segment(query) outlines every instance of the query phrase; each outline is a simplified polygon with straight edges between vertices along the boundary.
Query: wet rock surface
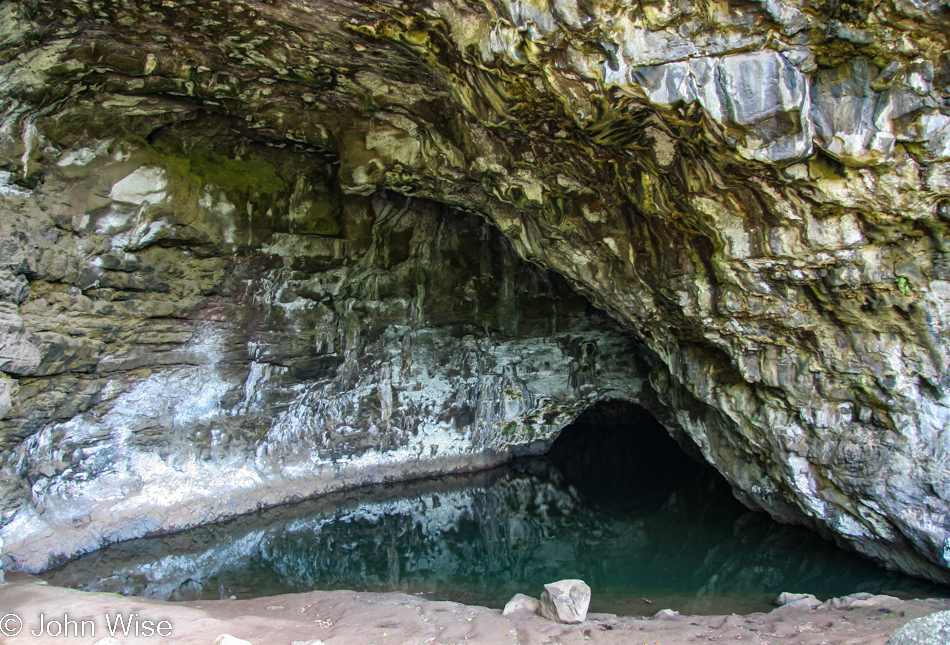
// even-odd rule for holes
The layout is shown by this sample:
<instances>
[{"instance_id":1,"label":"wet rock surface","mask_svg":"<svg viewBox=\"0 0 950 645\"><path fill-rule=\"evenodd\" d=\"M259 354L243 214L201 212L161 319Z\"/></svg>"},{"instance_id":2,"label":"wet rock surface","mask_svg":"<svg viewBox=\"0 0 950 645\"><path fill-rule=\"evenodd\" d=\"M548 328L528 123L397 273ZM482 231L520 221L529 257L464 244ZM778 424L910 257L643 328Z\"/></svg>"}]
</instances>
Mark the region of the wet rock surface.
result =
<instances>
[{"instance_id":1,"label":"wet rock surface","mask_svg":"<svg viewBox=\"0 0 950 645\"><path fill-rule=\"evenodd\" d=\"M3 533L20 567L43 567L43 552L77 552L109 540L206 521L242 508L326 489L289 483L317 472L297 451L348 463L329 477L333 484L412 475L417 467L374 466L357 460L389 450L459 456L452 468L470 468L554 434L590 397L637 398L647 377L671 432L694 442L749 506L806 525L907 573L950 581L949 289L946 240L950 217L950 70L947 3L610 3L356 3L307 0L299 3L60 2L9 2L0 9L2 217L0 221L0 403L3 450ZM576 344L551 355L559 378L529 385L527 337L546 346L560 333L499 314L483 333L486 308L553 311L520 297L525 290L481 265L448 285L416 285L452 265L400 225L424 199L480 215L495 226L518 256L552 271L640 339L647 350L610 350L602 323L574 323ZM630 393L611 383L603 357L650 356ZM416 420L450 418L476 429L455 452ZM486 397L437 413L459 390L459 375ZM464 324L439 298L469 306ZM421 371L409 379L400 343ZM445 356L471 356L468 363L442 369ZM464 248L500 245L480 233ZM479 371L476 353L488 351L491 369ZM183 510L172 523L163 509L173 503ZM168 490L203 490L169 501ZM223 509L209 501L233 493ZM379 363L361 372L360 356ZM443 336L453 323L470 329ZM487 337L495 349L473 349Z\"/></svg>"}]
</instances>

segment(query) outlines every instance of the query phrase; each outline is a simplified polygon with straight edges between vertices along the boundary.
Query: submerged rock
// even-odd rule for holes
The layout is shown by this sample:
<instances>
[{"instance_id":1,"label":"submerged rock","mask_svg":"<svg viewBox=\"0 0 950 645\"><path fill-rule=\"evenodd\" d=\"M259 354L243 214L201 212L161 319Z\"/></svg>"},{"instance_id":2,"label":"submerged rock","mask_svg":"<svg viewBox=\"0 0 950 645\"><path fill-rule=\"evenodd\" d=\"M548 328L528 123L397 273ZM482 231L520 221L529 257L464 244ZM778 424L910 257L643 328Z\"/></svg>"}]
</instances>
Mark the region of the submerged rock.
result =
<instances>
[{"instance_id":1,"label":"submerged rock","mask_svg":"<svg viewBox=\"0 0 950 645\"><path fill-rule=\"evenodd\" d=\"M539 601L538 613L542 616L554 621L571 624L585 622L591 597L591 588L581 580L573 579L566 579L557 582L546 584Z\"/></svg>"}]
</instances>

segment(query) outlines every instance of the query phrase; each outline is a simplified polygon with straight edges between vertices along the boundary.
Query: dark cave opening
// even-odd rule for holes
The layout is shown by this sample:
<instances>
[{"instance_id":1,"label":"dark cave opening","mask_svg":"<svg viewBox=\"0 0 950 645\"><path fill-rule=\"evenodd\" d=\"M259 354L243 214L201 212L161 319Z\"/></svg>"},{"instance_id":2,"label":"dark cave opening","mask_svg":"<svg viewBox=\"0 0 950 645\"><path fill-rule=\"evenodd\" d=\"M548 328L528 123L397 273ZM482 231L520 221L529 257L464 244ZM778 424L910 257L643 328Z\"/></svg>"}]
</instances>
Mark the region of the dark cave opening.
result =
<instances>
[{"instance_id":1,"label":"dark cave opening","mask_svg":"<svg viewBox=\"0 0 950 645\"><path fill-rule=\"evenodd\" d=\"M672 438L664 426L645 407L626 401L610 400L597 403L582 412L574 422L564 428L547 453L549 459L586 501L603 506L626 507L648 504L652 500L665 499L677 485L696 477L722 479L712 467L693 458ZM691 451L698 454L698 447Z\"/></svg>"}]
</instances>

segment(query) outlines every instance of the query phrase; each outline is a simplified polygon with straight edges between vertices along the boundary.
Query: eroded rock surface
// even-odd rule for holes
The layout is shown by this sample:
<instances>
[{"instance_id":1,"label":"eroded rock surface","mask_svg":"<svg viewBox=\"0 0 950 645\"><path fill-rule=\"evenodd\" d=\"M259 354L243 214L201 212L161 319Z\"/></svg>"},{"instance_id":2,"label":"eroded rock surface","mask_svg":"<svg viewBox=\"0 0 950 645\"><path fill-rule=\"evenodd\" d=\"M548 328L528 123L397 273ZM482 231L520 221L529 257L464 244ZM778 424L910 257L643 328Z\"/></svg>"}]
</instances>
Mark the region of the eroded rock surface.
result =
<instances>
[{"instance_id":1,"label":"eroded rock surface","mask_svg":"<svg viewBox=\"0 0 950 645\"><path fill-rule=\"evenodd\" d=\"M888 645L927 645L943 643L950 639L950 612L942 611L920 618L914 619L896 630L888 641Z\"/></svg>"},{"instance_id":2,"label":"eroded rock surface","mask_svg":"<svg viewBox=\"0 0 950 645\"><path fill-rule=\"evenodd\" d=\"M53 561L120 539L177 529L346 486L487 466L543 449L561 427L592 402L607 397L639 400L648 370L649 353L559 278L522 262L497 231L474 216L396 195L309 203L307 192L316 190L313 178L300 179L293 197L255 220L232 218L235 207L226 192L189 174L172 176L174 158L137 166L140 147L117 145L74 182L49 174L33 199L13 198L7 205L21 220L20 235L35 245L30 296L18 306L8 303L7 333L20 376L14 404L2 421L8 448L3 469L7 518L4 557L12 568L41 569ZM326 209L326 227L348 232L337 236L295 233L294 208ZM53 222L64 195L104 201L102 207ZM289 170L255 159L279 181Z\"/></svg>"},{"instance_id":3,"label":"eroded rock surface","mask_svg":"<svg viewBox=\"0 0 950 645\"><path fill-rule=\"evenodd\" d=\"M471 331L444 347L424 333L418 289L402 297L396 315L337 309L339 284L366 292L400 252L402 197L378 197L383 189L479 213L494 224L521 257L563 275L575 289L638 335L658 360L649 371L673 432L686 432L749 505L814 528L907 573L950 581L950 342L950 276L946 238L950 216L950 9L945 2L587 2L331 2L59 2L10 2L0 8L3 193L3 366L5 535L40 535L61 519L43 488L70 469L71 458L114 463L95 438L108 432L126 453L151 432L164 447L240 462L250 451L287 451L299 434L211 430L214 424L254 415L258 377L274 383L287 410L363 430L399 427L396 400L413 402L404 419L434 414L429 392L457 389L455 372L418 379L419 394L389 397L386 381L403 368L396 339L407 338L428 357L461 355L466 334L477 344L485 283L461 284L450 300L469 304ZM546 409L520 363L507 358L531 353L509 339L525 337L520 322L517 335L500 323L493 375L492 419ZM312 388L333 369L341 397L378 397L365 417L354 402L325 413ZM569 360L571 388L581 388L607 373L582 342ZM180 427L209 426L188 443L152 422L187 399ZM499 425L478 437L478 454L510 445ZM256 473L231 479L188 473L183 478L237 490ZM360 381L353 363L364 350L379 361L371 381ZM551 396L559 413L584 404L581 389L573 397ZM409 263L426 276L444 265L417 258ZM295 344L294 324L311 335L304 351ZM172 456L147 451L172 474ZM89 488L109 479L86 467ZM337 345L316 336L336 324ZM550 329L528 336L550 344ZM202 508L188 522L216 516ZM138 519L153 512L136 500ZM142 418L139 427L111 419Z\"/></svg>"}]
</instances>

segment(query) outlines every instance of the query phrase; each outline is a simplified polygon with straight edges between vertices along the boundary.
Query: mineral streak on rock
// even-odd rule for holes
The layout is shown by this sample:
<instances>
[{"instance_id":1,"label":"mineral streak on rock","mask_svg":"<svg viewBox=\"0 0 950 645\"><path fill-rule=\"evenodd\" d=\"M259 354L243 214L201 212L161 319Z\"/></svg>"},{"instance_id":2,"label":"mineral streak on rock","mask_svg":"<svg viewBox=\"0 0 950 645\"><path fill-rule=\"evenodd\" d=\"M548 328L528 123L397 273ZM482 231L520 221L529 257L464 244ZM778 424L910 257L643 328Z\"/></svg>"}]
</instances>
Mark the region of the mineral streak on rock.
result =
<instances>
[{"instance_id":1,"label":"mineral streak on rock","mask_svg":"<svg viewBox=\"0 0 950 645\"><path fill-rule=\"evenodd\" d=\"M200 523L235 510L360 479L409 476L419 455L458 457L457 469L495 462L519 446L541 446L588 401L605 395L651 399L672 433L694 442L748 505L812 528L904 572L950 582L950 276L946 239L950 218L950 9L946 2L610 2L360 2L319 0L244 2L21 0L0 6L0 194L5 214L0 222L0 404L4 451L2 528L20 567L44 567L39 553L89 549L102 541L173 528L168 505L179 504L179 525ZM575 319L571 344L559 339L559 323L524 325L524 287L513 255L496 264L473 257L451 287L427 283L452 264L439 251L462 217L447 209L417 232L400 225L425 200L483 216L520 257L553 272L641 339L646 348L613 354L620 332L605 321L582 325L560 305L562 291L548 291L549 320ZM643 355L650 385L603 385L623 373L602 361ZM551 350L552 377L530 376L528 338ZM494 254L502 242L486 229L464 244ZM294 491L295 482L310 477L326 482ZM208 500L231 492L225 509ZM467 312L445 314L446 300ZM76 538L48 535L66 526Z\"/></svg>"}]
</instances>

